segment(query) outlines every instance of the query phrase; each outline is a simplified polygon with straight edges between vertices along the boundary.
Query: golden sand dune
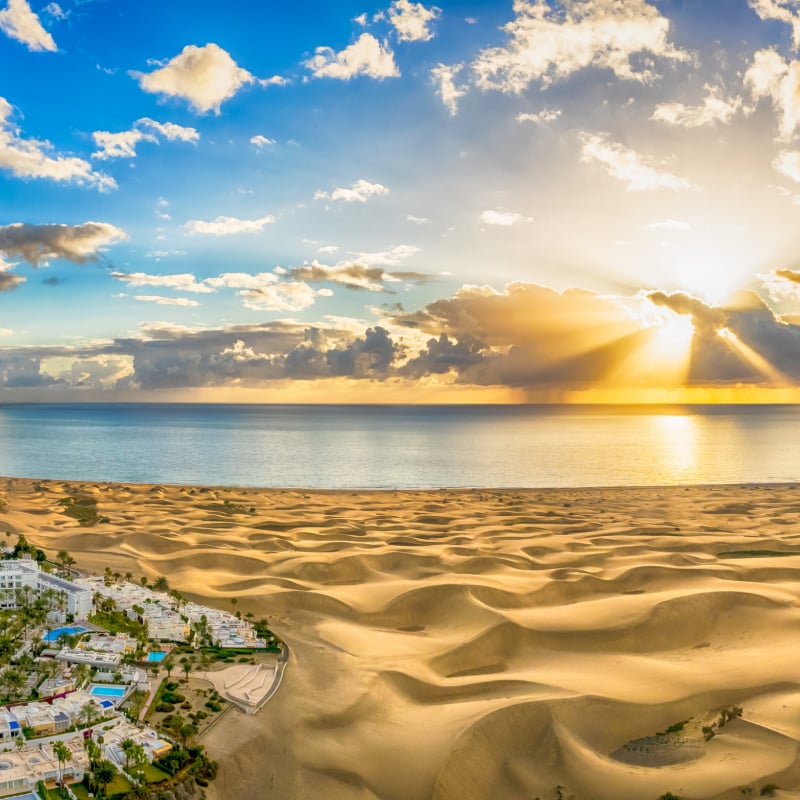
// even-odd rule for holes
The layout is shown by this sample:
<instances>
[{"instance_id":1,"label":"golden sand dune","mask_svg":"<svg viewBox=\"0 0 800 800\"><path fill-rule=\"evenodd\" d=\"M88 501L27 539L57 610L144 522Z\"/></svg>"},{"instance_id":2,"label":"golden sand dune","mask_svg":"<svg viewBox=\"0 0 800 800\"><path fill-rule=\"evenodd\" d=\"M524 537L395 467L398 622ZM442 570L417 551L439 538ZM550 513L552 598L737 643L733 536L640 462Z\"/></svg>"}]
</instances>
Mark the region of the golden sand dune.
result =
<instances>
[{"instance_id":1,"label":"golden sand dune","mask_svg":"<svg viewBox=\"0 0 800 800\"><path fill-rule=\"evenodd\" d=\"M530 491L339 492L99 485L8 479L0 484L0 524L54 553L67 548L84 568L165 576L188 596L226 607L234 596L239 610L267 616L292 649L281 690L259 715L228 714L209 734L205 743L222 765L210 798L329 798L333 800L556 800L655 800L667 791L686 798L742 798L776 783L779 797L800 797L800 487L720 487ZM62 499L75 493L93 498L104 521L86 528L65 514ZM720 713L738 706L743 715L719 726Z\"/></svg>"}]
</instances>

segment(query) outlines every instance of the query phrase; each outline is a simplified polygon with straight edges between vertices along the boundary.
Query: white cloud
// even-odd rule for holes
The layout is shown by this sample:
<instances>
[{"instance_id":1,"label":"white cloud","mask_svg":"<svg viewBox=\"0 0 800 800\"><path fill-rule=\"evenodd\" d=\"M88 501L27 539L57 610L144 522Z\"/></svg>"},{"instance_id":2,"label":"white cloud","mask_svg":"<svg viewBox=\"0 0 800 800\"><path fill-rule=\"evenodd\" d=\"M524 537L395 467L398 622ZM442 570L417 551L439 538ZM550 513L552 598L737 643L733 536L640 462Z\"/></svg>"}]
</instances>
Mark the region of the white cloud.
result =
<instances>
[{"instance_id":1,"label":"white cloud","mask_svg":"<svg viewBox=\"0 0 800 800\"><path fill-rule=\"evenodd\" d=\"M135 122L130 130L113 133L106 131L95 131L92 135L95 143L100 149L91 154L93 158L101 160L116 158L134 158L136 154L136 147L140 141L158 143L158 134L171 141L196 142L199 138L199 132L194 128L181 126L174 123L160 123L149 118L141 118Z\"/></svg>"},{"instance_id":2,"label":"white cloud","mask_svg":"<svg viewBox=\"0 0 800 800\"><path fill-rule=\"evenodd\" d=\"M137 295L133 298L138 301L155 303L161 305L167 305L185 307L196 307L201 304L197 301L182 297L174 298L153 295Z\"/></svg>"},{"instance_id":3,"label":"white cloud","mask_svg":"<svg viewBox=\"0 0 800 800\"><path fill-rule=\"evenodd\" d=\"M350 188L336 188L330 193L320 190L316 191L314 195L314 200L323 200L340 201L349 203L354 202L366 202L370 197L389 194L389 189L383 185L378 183L372 183L363 179L359 179Z\"/></svg>"},{"instance_id":4,"label":"white cloud","mask_svg":"<svg viewBox=\"0 0 800 800\"><path fill-rule=\"evenodd\" d=\"M794 49L800 48L800 15L797 2L793 0L748 0L748 4L762 20L776 20L784 22L790 25L792 29L792 38Z\"/></svg>"},{"instance_id":5,"label":"white cloud","mask_svg":"<svg viewBox=\"0 0 800 800\"><path fill-rule=\"evenodd\" d=\"M263 87L276 86L284 86L289 84L291 82L286 78L279 75L275 75L268 78L257 80L258 84Z\"/></svg>"},{"instance_id":6,"label":"white cloud","mask_svg":"<svg viewBox=\"0 0 800 800\"><path fill-rule=\"evenodd\" d=\"M69 15L70 12L65 12L57 2L51 2L42 10L53 18L60 21L66 19Z\"/></svg>"},{"instance_id":7,"label":"white cloud","mask_svg":"<svg viewBox=\"0 0 800 800\"><path fill-rule=\"evenodd\" d=\"M142 118L133 124L149 128L170 141L195 142L199 140L199 133L195 128L183 126L171 122L161 123L149 118Z\"/></svg>"},{"instance_id":8,"label":"white cloud","mask_svg":"<svg viewBox=\"0 0 800 800\"><path fill-rule=\"evenodd\" d=\"M260 134L257 134L250 138L249 142L254 145L259 149L261 149L265 146L273 145L276 144L276 140L270 138Z\"/></svg>"},{"instance_id":9,"label":"white cloud","mask_svg":"<svg viewBox=\"0 0 800 800\"><path fill-rule=\"evenodd\" d=\"M167 221L172 219L171 215L167 211L166 209L169 208L169 201L162 197L157 200L155 207L155 215L159 218Z\"/></svg>"},{"instance_id":10,"label":"white cloud","mask_svg":"<svg viewBox=\"0 0 800 800\"><path fill-rule=\"evenodd\" d=\"M8 0L7 7L0 12L0 29L8 36L26 45L30 51L57 51L57 47L53 38L43 27L38 17L31 9L27 0Z\"/></svg>"},{"instance_id":11,"label":"white cloud","mask_svg":"<svg viewBox=\"0 0 800 800\"><path fill-rule=\"evenodd\" d=\"M484 210L479 217L479 221L483 224L494 226L509 227L525 219L521 214L512 212L505 212L493 210Z\"/></svg>"},{"instance_id":12,"label":"white cloud","mask_svg":"<svg viewBox=\"0 0 800 800\"><path fill-rule=\"evenodd\" d=\"M48 154L53 148L49 142L22 138L19 129L12 121L13 106L4 98L0 97L0 169L5 169L22 178L40 178L92 186L104 191L116 188L116 182L109 176L93 170L89 162L77 157L60 155L52 156Z\"/></svg>"},{"instance_id":13,"label":"white cloud","mask_svg":"<svg viewBox=\"0 0 800 800\"><path fill-rule=\"evenodd\" d=\"M800 123L800 61L787 62L773 49L763 49L756 52L752 63L745 74L744 82L755 99L769 98L778 116L778 140L785 141L792 139Z\"/></svg>"},{"instance_id":14,"label":"white cloud","mask_svg":"<svg viewBox=\"0 0 800 800\"><path fill-rule=\"evenodd\" d=\"M433 38L434 34L430 29L429 24L441 14L441 9L434 7L426 8L422 3L412 2L408 0L394 0L388 10L389 20L396 30L400 41L427 41Z\"/></svg>"},{"instance_id":15,"label":"white cloud","mask_svg":"<svg viewBox=\"0 0 800 800\"><path fill-rule=\"evenodd\" d=\"M431 220L427 218L414 215L410 214L406 214L405 219L409 222L419 225L423 225L430 224Z\"/></svg>"},{"instance_id":16,"label":"white cloud","mask_svg":"<svg viewBox=\"0 0 800 800\"><path fill-rule=\"evenodd\" d=\"M659 189L684 190L692 188L692 184L685 178L677 176L660 168L654 160L611 140L608 134L583 132L579 136L582 143L581 160L585 163L597 163L604 167L610 176L627 184L627 191L650 191Z\"/></svg>"},{"instance_id":17,"label":"white cloud","mask_svg":"<svg viewBox=\"0 0 800 800\"><path fill-rule=\"evenodd\" d=\"M381 80L390 77L399 77L400 73L395 63L393 53L386 42L382 44L370 33L362 33L358 40L338 53L328 47L317 47L314 56L305 63L315 77L348 80L359 75L364 75Z\"/></svg>"},{"instance_id":18,"label":"white cloud","mask_svg":"<svg viewBox=\"0 0 800 800\"><path fill-rule=\"evenodd\" d=\"M274 273L224 273L219 276L204 281L213 288L231 288L238 289L237 295L242 299L243 306L249 310L262 311L272 310L291 311L301 310L313 305L317 296L329 296L330 292L324 289L317 291L302 281L280 282Z\"/></svg>"},{"instance_id":19,"label":"white cloud","mask_svg":"<svg viewBox=\"0 0 800 800\"><path fill-rule=\"evenodd\" d=\"M562 113L562 109L556 109L546 108L539 112L535 113L519 113L516 118L517 122L521 123L528 122L532 122L538 125L544 125L555 121L561 117Z\"/></svg>"},{"instance_id":20,"label":"white cloud","mask_svg":"<svg viewBox=\"0 0 800 800\"><path fill-rule=\"evenodd\" d=\"M419 252L420 248L412 245L398 245L388 250L375 252L355 252L351 254L359 264L366 266L397 266L404 260Z\"/></svg>"},{"instance_id":21,"label":"white cloud","mask_svg":"<svg viewBox=\"0 0 800 800\"><path fill-rule=\"evenodd\" d=\"M800 152L795 150L791 151L784 150L780 152L773 162L773 167L779 172L794 181L800 183Z\"/></svg>"},{"instance_id":22,"label":"white cloud","mask_svg":"<svg viewBox=\"0 0 800 800\"><path fill-rule=\"evenodd\" d=\"M463 64L447 65L440 63L435 67L431 69L431 77L437 87L437 93L452 117L457 113L458 103L459 99L466 94L466 90L455 85L455 76L463 69Z\"/></svg>"},{"instance_id":23,"label":"white cloud","mask_svg":"<svg viewBox=\"0 0 800 800\"><path fill-rule=\"evenodd\" d=\"M724 98L719 88L706 84L706 95L701 105L693 106L688 106L678 102L662 103L656 106L651 119L671 125L689 128L701 127L718 123L729 124L737 113L742 107L742 97Z\"/></svg>"},{"instance_id":24,"label":"white cloud","mask_svg":"<svg viewBox=\"0 0 800 800\"><path fill-rule=\"evenodd\" d=\"M669 20L654 6L643 0L563 0L555 10L544 0L514 0L515 18L503 26L510 39L505 47L487 48L479 54L473 65L476 85L483 89L494 89L509 93L521 93L532 81L540 80L544 86L588 67L609 69L620 79L649 82L657 78L651 57L680 61L689 61L689 55L668 42ZM632 59L638 55L650 56L643 59Z\"/></svg>"},{"instance_id":25,"label":"white cloud","mask_svg":"<svg viewBox=\"0 0 800 800\"><path fill-rule=\"evenodd\" d=\"M124 230L108 223L90 221L77 225L55 224L32 225L25 223L14 223L0 227L0 254L14 258L19 257L35 267L45 265L49 258L58 258L78 263L84 263L96 260L105 247L128 238Z\"/></svg>"},{"instance_id":26,"label":"white cloud","mask_svg":"<svg viewBox=\"0 0 800 800\"><path fill-rule=\"evenodd\" d=\"M248 220L225 216L220 216L212 221L190 220L183 226L188 235L201 234L219 236L235 235L245 233L259 233L267 225L275 222L275 218L272 214L260 218Z\"/></svg>"},{"instance_id":27,"label":"white cloud","mask_svg":"<svg viewBox=\"0 0 800 800\"><path fill-rule=\"evenodd\" d=\"M326 245L322 246L319 246L317 250L318 253L329 254L337 252L340 248L336 245Z\"/></svg>"},{"instance_id":28,"label":"white cloud","mask_svg":"<svg viewBox=\"0 0 800 800\"><path fill-rule=\"evenodd\" d=\"M193 274L189 273L166 275L151 275L140 272L134 273L112 272L111 277L124 282L127 286L140 287L158 287L174 289L179 291L195 293L212 293L214 289L202 282L198 282Z\"/></svg>"},{"instance_id":29,"label":"white cloud","mask_svg":"<svg viewBox=\"0 0 800 800\"><path fill-rule=\"evenodd\" d=\"M366 27L368 21L366 12L365 12L353 18L353 21L362 27Z\"/></svg>"},{"instance_id":30,"label":"white cloud","mask_svg":"<svg viewBox=\"0 0 800 800\"><path fill-rule=\"evenodd\" d=\"M157 94L185 98L198 112L205 113L212 110L218 114L222 103L231 98L244 86L253 83L256 79L246 70L238 66L228 52L212 42L202 47L188 45L164 66L150 73L130 72L139 82L144 91Z\"/></svg>"},{"instance_id":31,"label":"white cloud","mask_svg":"<svg viewBox=\"0 0 800 800\"><path fill-rule=\"evenodd\" d=\"M14 334L12 333L14 333L12 329L4 328L0 328L0 336L9 336Z\"/></svg>"},{"instance_id":32,"label":"white cloud","mask_svg":"<svg viewBox=\"0 0 800 800\"><path fill-rule=\"evenodd\" d=\"M687 222L673 219L668 219L662 221L651 223L646 226L646 230L660 230L683 231L687 231L691 229L691 225Z\"/></svg>"}]
</instances>

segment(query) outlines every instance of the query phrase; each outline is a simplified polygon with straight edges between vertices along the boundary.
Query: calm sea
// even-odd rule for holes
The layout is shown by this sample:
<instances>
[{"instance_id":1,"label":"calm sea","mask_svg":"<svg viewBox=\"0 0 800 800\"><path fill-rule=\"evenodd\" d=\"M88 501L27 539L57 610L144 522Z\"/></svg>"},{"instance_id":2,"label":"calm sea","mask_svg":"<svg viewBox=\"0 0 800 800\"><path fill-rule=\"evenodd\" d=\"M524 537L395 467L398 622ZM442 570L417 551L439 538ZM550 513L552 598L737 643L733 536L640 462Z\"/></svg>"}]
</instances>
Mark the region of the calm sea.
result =
<instances>
[{"instance_id":1,"label":"calm sea","mask_svg":"<svg viewBox=\"0 0 800 800\"><path fill-rule=\"evenodd\" d=\"M0 476L98 481L322 488L496 487L563 487L692 483L791 482L800 480L800 406L672 407L646 408L618 407L467 406L286 406L99 404L43 405L0 405Z\"/></svg>"}]
</instances>

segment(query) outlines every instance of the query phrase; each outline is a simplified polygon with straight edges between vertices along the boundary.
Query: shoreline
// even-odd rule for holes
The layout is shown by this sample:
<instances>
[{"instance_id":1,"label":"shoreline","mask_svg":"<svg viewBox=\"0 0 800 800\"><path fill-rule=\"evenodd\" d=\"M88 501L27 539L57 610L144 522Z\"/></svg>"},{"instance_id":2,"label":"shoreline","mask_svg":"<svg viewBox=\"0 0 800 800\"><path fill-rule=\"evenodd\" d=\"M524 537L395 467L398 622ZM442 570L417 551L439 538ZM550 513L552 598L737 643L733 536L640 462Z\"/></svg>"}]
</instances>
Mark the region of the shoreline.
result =
<instances>
[{"instance_id":1,"label":"shoreline","mask_svg":"<svg viewBox=\"0 0 800 800\"><path fill-rule=\"evenodd\" d=\"M169 576L171 585L211 606L223 607L236 597L236 609L266 617L292 651L292 664L268 708L256 715L227 713L203 739L221 770L206 792L209 799L326 796L334 800L471 800L553 796L558 785L577 800L641 800L666 794L723 800L740 796L739 787L750 787L755 797L766 783L800 792L800 682L794 669L800 649L800 484L775 484L500 490L270 490L175 486L54 481L14 478L0 481L0 522L51 553L64 547L89 569ZM65 513L64 497L85 494L107 522L87 526ZM707 743L699 732L732 706L744 708L743 716L718 729ZM674 740L664 731L691 719Z\"/></svg>"}]
</instances>

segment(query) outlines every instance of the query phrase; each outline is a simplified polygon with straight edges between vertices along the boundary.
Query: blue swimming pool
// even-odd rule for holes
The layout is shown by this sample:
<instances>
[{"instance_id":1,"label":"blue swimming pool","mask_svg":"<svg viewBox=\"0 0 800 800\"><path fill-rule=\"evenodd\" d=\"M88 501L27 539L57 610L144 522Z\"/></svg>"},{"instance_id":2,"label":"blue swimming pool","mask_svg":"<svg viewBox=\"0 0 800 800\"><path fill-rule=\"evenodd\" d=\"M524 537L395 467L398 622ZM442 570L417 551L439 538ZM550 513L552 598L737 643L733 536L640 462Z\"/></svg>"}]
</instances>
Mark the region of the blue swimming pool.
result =
<instances>
[{"instance_id":1,"label":"blue swimming pool","mask_svg":"<svg viewBox=\"0 0 800 800\"><path fill-rule=\"evenodd\" d=\"M128 687L119 685L111 685L93 684L89 689L89 693L95 696L106 697L120 698L124 696Z\"/></svg>"},{"instance_id":2,"label":"blue swimming pool","mask_svg":"<svg viewBox=\"0 0 800 800\"><path fill-rule=\"evenodd\" d=\"M162 651L150 651L147 655L147 662L160 662L166 657L166 652Z\"/></svg>"},{"instance_id":3,"label":"blue swimming pool","mask_svg":"<svg viewBox=\"0 0 800 800\"><path fill-rule=\"evenodd\" d=\"M74 635L86 632L88 629L79 625L74 626L64 626L49 630L42 639L46 642L56 642L61 635Z\"/></svg>"}]
</instances>

